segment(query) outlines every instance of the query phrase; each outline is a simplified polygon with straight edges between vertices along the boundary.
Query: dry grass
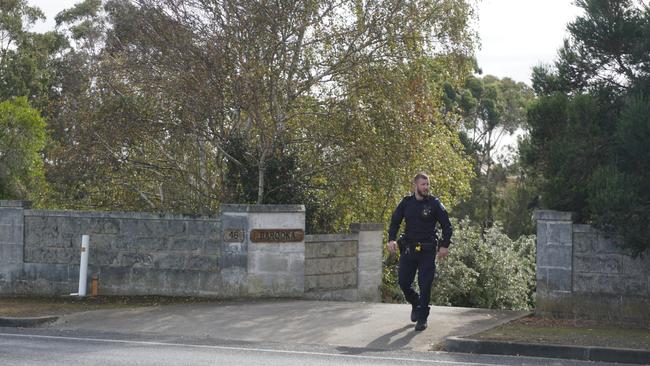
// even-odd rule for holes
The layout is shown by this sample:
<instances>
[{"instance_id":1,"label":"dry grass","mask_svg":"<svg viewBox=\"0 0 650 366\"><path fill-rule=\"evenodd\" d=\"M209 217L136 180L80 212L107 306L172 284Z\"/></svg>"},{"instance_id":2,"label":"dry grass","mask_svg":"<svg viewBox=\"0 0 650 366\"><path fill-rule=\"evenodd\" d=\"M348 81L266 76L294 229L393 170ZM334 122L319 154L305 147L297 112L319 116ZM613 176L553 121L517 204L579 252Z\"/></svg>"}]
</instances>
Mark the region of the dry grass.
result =
<instances>
[{"instance_id":1,"label":"dry grass","mask_svg":"<svg viewBox=\"0 0 650 366\"><path fill-rule=\"evenodd\" d=\"M73 296L53 296L49 297L4 297L0 298L0 317L24 317L54 315L62 315L71 313L104 309L132 307L155 306L173 304L204 302L218 302L217 300L208 298L180 297L146 296L107 296L89 297L81 298Z\"/></svg>"},{"instance_id":2,"label":"dry grass","mask_svg":"<svg viewBox=\"0 0 650 366\"><path fill-rule=\"evenodd\" d=\"M529 316L472 336L475 339L518 342L549 344L625 348L633 349L650 350L650 329L637 327L630 325L617 325L593 321L544 318Z\"/></svg>"}]
</instances>

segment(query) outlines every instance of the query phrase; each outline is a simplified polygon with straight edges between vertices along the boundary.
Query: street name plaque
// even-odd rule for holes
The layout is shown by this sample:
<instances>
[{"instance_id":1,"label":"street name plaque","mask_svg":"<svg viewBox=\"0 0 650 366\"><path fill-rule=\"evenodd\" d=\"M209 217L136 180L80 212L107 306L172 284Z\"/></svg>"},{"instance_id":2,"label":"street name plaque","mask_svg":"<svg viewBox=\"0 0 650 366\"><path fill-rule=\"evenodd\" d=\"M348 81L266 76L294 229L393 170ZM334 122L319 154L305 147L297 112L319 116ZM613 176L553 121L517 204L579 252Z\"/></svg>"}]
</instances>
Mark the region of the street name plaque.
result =
<instances>
[{"instance_id":1,"label":"street name plaque","mask_svg":"<svg viewBox=\"0 0 650 366\"><path fill-rule=\"evenodd\" d=\"M272 243L295 242L302 242L304 239L304 230L300 229L253 229L250 234L250 241L257 243Z\"/></svg>"}]
</instances>

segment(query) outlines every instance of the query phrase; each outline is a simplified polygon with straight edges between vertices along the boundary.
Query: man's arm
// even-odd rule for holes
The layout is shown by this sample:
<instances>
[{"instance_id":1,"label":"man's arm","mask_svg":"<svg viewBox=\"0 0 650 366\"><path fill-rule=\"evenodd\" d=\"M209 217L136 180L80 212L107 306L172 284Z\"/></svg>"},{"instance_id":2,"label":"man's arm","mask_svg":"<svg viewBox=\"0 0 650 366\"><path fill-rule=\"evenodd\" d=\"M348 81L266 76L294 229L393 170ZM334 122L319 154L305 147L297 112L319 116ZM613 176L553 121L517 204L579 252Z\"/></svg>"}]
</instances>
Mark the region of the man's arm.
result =
<instances>
[{"instance_id":1,"label":"man's arm","mask_svg":"<svg viewBox=\"0 0 650 366\"><path fill-rule=\"evenodd\" d=\"M388 243L387 245L390 252L392 253L396 252L397 248L396 237L404 215L404 200L402 200L395 210L392 215L388 233Z\"/></svg>"},{"instance_id":2,"label":"man's arm","mask_svg":"<svg viewBox=\"0 0 650 366\"><path fill-rule=\"evenodd\" d=\"M441 258L444 258L448 253L448 249L453 231L451 223L447 212L444 206L438 199L435 202L437 206L436 209L436 220L440 223L442 231L442 237L440 241L439 246L438 253Z\"/></svg>"},{"instance_id":3,"label":"man's arm","mask_svg":"<svg viewBox=\"0 0 650 366\"><path fill-rule=\"evenodd\" d=\"M396 241L397 233L401 224L402 220L404 216L404 199L398 205L392 215L390 224L388 232L388 241Z\"/></svg>"}]
</instances>

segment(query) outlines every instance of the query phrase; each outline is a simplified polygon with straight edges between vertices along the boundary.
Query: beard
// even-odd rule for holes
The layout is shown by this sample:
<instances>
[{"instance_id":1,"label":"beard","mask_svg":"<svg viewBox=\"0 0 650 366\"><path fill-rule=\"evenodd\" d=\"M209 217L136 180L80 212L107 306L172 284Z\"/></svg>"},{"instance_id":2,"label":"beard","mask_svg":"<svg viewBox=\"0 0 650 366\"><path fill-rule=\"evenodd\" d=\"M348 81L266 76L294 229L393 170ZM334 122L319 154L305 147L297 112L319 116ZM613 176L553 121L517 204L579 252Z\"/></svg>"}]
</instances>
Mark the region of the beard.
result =
<instances>
[{"instance_id":1,"label":"beard","mask_svg":"<svg viewBox=\"0 0 650 366\"><path fill-rule=\"evenodd\" d=\"M428 196L428 189L422 189L422 190L418 188L416 189L418 194L418 195L424 197Z\"/></svg>"}]
</instances>

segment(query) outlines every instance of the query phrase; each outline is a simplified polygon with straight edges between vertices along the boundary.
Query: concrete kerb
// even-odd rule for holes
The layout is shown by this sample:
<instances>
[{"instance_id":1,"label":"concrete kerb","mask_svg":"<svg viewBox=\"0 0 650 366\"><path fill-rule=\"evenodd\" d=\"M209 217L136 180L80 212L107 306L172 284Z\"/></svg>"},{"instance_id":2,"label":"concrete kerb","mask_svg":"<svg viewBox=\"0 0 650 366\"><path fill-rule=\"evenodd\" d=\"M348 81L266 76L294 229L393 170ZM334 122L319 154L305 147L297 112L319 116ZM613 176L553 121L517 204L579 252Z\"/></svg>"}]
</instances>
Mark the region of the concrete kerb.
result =
<instances>
[{"instance_id":1,"label":"concrete kerb","mask_svg":"<svg viewBox=\"0 0 650 366\"><path fill-rule=\"evenodd\" d=\"M613 348L587 346L575 346L510 342L500 341L490 341L471 339L460 337L449 337L445 339L443 349L448 352L525 356L568 359L599 362L614 362L623 363L646 364L650 363L650 351L644 350Z\"/></svg>"},{"instance_id":2,"label":"concrete kerb","mask_svg":"<svg viewBox=\"0 0 650 366\"><path fill-rule=\"evenodd\" d=\"M23 328L36 327L45 324L54 322L58 320L60 316L43 316L39 317L0 317L0 327L18 327Z\"/></svg>"}]
</instances>

